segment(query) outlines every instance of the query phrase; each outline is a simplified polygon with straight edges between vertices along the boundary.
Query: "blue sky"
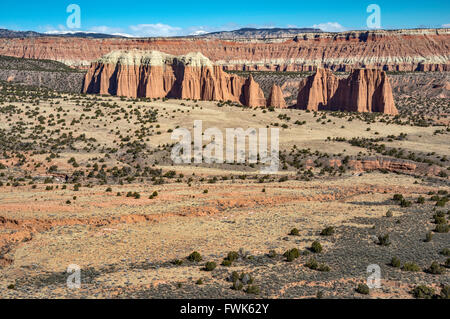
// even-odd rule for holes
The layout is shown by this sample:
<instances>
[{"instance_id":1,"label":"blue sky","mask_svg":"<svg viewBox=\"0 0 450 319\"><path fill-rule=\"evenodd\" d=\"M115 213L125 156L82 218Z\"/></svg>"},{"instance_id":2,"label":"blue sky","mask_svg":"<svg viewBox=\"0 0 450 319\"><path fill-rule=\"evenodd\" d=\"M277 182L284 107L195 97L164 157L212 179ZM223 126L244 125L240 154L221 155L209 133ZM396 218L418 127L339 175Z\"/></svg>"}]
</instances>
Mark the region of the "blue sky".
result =
<instances>
[{"instance_id":1,"label":"blue sky","mask_svg":"<svg viewBox=\"0 0 450 319\"><path fill-rule=\"evenodd\" d=\"M212 0L180 1L176 0L166 1L105 0L89 1L74 0L34 1L9 1L1 0L0 5L0 27L16 30L32 30L40 32L69 31L66 22L69 15L66 11L68 4L78 4L81 9L81 28L77 31L87 31L128 34L135 36L162 36L185 35L194 33L236 29L242 27L318 27L328 31L361 30L367 29L366 21L369 15L366 11L367 5L376 4L381 8L381 26L385 29L428 27L450 27L450 0L435 0L383 1L379 0L363 1L330 1L326 0L306 1L299 0L295 1L235 0L218 1Z\"/></svg>"}]
</instances>

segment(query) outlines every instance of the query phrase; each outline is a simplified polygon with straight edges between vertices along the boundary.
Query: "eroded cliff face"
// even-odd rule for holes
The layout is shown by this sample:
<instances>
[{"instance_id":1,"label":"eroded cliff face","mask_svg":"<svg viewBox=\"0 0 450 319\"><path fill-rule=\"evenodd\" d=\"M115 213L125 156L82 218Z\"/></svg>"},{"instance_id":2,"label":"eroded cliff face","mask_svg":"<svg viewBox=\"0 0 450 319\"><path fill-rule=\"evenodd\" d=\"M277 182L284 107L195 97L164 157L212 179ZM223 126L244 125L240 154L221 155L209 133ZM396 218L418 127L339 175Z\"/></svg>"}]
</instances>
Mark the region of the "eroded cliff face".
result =
<instances>
[{"instance_id":1,"label":"eroded cliff face","mask_svg":"<svg viewBox=\"0 0 450 319\"><path fill-rule=\"evenodd\" d=\"M83 89L84 93L106 94L130 97L165 98L163 97L215 101L230 101L253 107L266 105L265 97L257 82L251 76L247 79L226 73L221 66L215 65L200 53L190 53L184 56L175 56L155 51L148 52L144 51L134 50L130 51L114 51L92 64L86 75Z\"/></svg>"},{"instance_id":2,"label":"eroded cliff face","mask_svg":"<svg viewBox=\"0 0 450 319\"><path fill-rule=\"evenodd\" d=\"M246 81L244 87L244 96L245 100L244 105L251 107L265 106L266 104L266 100L263 92L259 86L259 84L254 80L252 75L250 75L248 79Z\"/></svg>"},{"instance_id":3,"label":"eroded cliff face","mask_svg":"<svg viewBox=\"0 0 450 319\"><path fill-rule=\"evenodd\" d=\"M387 71L450 71L450 29L374 31L356 31L340 33L306 33L291 37L264 40L244 39L162 38L140 39L95 39L44 37L34 38L18 38L12 39L0 38L0 55L5 55L28 58L56 60L72 66L87 68L92 62L113 51L138 49L148 51L154 50L176 55L183 55L193 51L200 52L216 65L220 65L227 70L241 70L304 71L313 71L319 68L328 68L334 71L349 71L356 68L375 68Z\"/></svg>"},{"instance_id":4,"label":"eroded cliff face","mask_svg":"<svg viewBox=\"0 0 450 319\"><path fill-rule=\"evenodd\" d=\"M330 70L324 69L318 69L316 73L300 82L297 103L297 108L307 109L312 111L325 110L337 110L353 112L378 112L393 115L397 115L398 111L395 106L392 90L388 77L384 71L369 69L360 69L353 71L349 77L344 79L340 79L333 74Z\"/></svg>"},{"instance_id":5,"label":"eroded cliff face","mask_svg":"<svg viewBox=\"0 0 450 319\"><path fill-rule=\"evenodd\" d=\"M274 84L272 87L267 103L267 106L270 107L281 108L285 108L287 107L282 90L279 85Z\"/></svg>"}]
</instances>

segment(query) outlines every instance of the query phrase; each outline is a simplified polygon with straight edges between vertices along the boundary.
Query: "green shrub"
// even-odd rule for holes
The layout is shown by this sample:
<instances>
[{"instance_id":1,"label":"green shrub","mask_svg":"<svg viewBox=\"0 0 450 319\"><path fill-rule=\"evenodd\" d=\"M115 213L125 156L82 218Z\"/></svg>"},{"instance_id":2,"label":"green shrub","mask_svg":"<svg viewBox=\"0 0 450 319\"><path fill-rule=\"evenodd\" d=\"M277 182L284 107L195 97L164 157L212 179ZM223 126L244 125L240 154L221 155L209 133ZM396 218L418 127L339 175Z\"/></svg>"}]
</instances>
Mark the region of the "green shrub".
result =
<instances>
[{"instance_id":1,"label":"green shrub","mask_svg":"<svg viewBox=\"0 0 450 319\"><path fill-rule=\"evenodd\" d=\"M320 264L314 259L316 258L311 258L306 262L305 266L310 269L313 270L321 271L322 272L326 272L330 271L330 267L328 265L324 264Z\"/></svg>"},{"instance_id":2,"label":"green shrub","mask_svg":"<svg viewBox=\"0 0 450 319\"><path fill-rule=\"evenodd\" d=\"M390 241L389 234L385 234L387 235L382 235L378 236L378 242L379 240L378 244L381 246L388 246L392 243Z\"/></svg>"},{"instance_id":3,"label":"green shrub","mask_svg":"<svg viewBox=\"0 0 450 319\"><path fill-rule=\"evenodd\" d=\"M447 203L447 199L445 198L444 198L440 199L440 200L436 202L435 206L438 207L445 207L446 203Z\"/></svg>"},{"instance_id":4,"label":"green shrub","mask_svg":"<svg viewBox=\"0 0 450 319\"><path fill-rule=\"evenodd\" d=\"M232 265L232 261L225 259L223 260L221 265L227 267L231 266Z\"/></svg>"},{"instance_id":5,"label":"green shrub","mask_svg":"<svg viewBox=\"0 0 450 319\"><path fill-rule=\"evenodd\" d=\"M447 258L447 259L444 265L446 268L450 268L450 258Z\"/></svg>"},{"instance_id":6,"label":"green shrub","mask_svg":"<svg viewBox=\"0 0 450 319\"><path fill-rule=\"evenodd\" d=\"M196 285L202 285L203 284L203 280L202 279L198 279L196 282Z\"/></svg>"},{"instance_id":7,"label":"green shrub","mask_svg":"<svg viewBox=\"0 0 450 319\"><path fill-rule=\"evenodd\" d=\"M445 248L439 253L441 254L448 257L450 256L450 250L449 248Z\"/></svg>"},{"instance_id":8,"label":"green shrub","mask_svg":"<svg viewBox=\"0 0 450 319\"><path fill-rule=\"evenodd\" d=\"M240 279L240 278L239 274L235 271L233 271L230 277L230 279L233 283L234 282Z\"/></svg>"},{"instance_id":9,"label":"green shrub","mask_svg":"<svg viewBox=\"0 0 450 319\"><path fill-rule=\"evenodd\" d=\"M391 260L390 264L392 267L399 268L401 267L401 262L399 258L395 257L394 256Z\"/></svg>"},{"instance_id":10,"label":"green shrub","mask_svg":"<svg viewBox=\"0 0 450 319\"><path fill-rule=\"evenodd\" d=\"M238 259L239 255L239 253L235 251L232 251L228 253L226 259L232 262Z\"/></svg>"},{"instance_id":11,"label":"green shrub","mask_svg":"<svg viewBox=\"0 0 450 319\"><path fill-rule=\"evenodd\" d=\"M205 265L204 270L209 271L213 271L217 266L218 265L214 262L207 262Z\"/></svg>"},{"instance_id":12,"label":"green shrub","mask_svg":"<svg viewBox=\"0 0 450 319\"><path fill-rule=\"evenodd\" d=\"M371 292L370 291L369 287L365 284L359 284L357 288L356 289L357 292L361 294L367 295Z\"/></svg>"},{"instance_id":13,"label":"green shrub","mask_svg":"<svg viewBox=\"0 0 450 319\"><path fill-rule=\"evenodd\" d=\"M289 235L294 236L299 236L300 234L299 235L299 230L297 228L293 228L290 232Z\"/></svg>"},{"instance_id":14,"label":"green shrub","mask_svg":"<svg viewBox=\"0 0 450 319\"><path fill-rule=\"evenodd\" d=\"M438 262L433 262L429 268L425 270L428 273L437 275L445 273L445 268L441 266L440 266Z\"/></svg>"},{"instance_id":15,"label":"green shrub","mask_svg":"<svg viewBox=\"0 0 450 319\"><path fill-rule=\"evenodd\" d=\"M422 196L421 196L417 199L417 203L420 204L424 204L425 202L425 198Z\"/></svg>"},{"instance_id":16,"label":"green shrub","mask_svg":"<svg viewBox=\"0 0 450 319\"><path fill-rule=\"evenodd\" d=\"M412 262L407 262L409 263L405 263L402 268L403 271L417 272L421 270L420 267L416 264Z\"/></svg>"},{"instance_id":17,"label":"green shrub","mask_svg":"<svg viewBox=\"0 0 450 319\"><path fill-rule=\"evenodd\" d=\"M248 294L255 294L255 295L260 293L260 288L257 286L253 285L249 285L245 291Z\"/></svg>"},{"instance_id":18,"label":"green shrub","mask_svg":"<svg viewBox=\"0 0 450 319\"><path fill-rule=\"evenodd\" d=\"M330 226L329 226L325 228L321 231L320 235L323 236L332 236L335 232L335 231L334 227Z\"/></svg>"},{"instance_id":19,"label":"green shrub","mask_svg":"<svg viewBox=\"0 0 450 319\"><path fill-rule=\"evenodd\" d=\"M237 280L233 282L232 289L235 290L239 291L243 289L243 285L237 278Z\"/></svg>"},{"instance_id":20,"label":"green shrub","mask_svg":"<svg viewBox=\"0 0 450 319\"><path fill-rule=\"evenodd\" d=\"M269 259L270 258L274 258L278 255L275 250L270 250L268 254Z\"/></svg>"},{"instance_id":21,"label":"green shrub","mask_svg":"<svg viewBox=\"0 0 450 319\"><path fill-rule=\"evenodd\" d=\"M433 237L433 233L432 232L428 232L426 235L426 237L424 241L427 242L431 242Z\"/></svg>"},{"instance_id":22,"label":"green shrub","mask_svg":"<svg viewBox=\"0 0 450 319\"><path fill-rule=\"evenodd\" d=\"M202 261L202 256L197 252L195 251L188 256L188 260L192 262L198 262Z\"/></svg>"},{"instance_id":23,"label":"green shrub","mask_svg":"<svg viewBox=\"0 0 450 319\"><path fill-rule=\"evenodd\" d=\"M321 253L323 250L322 246L319 241L314 241L311 246L311 251L315 253Z\"/></svg>"},{"instance_id":24,"label":"green shrub","mask_svg":"<svg viewBox=\"0 0 450 319\"><path fill-rule=\"evenodd\" d=\"M152 194L152 195L149 196L149 199L153 199L158 196L158 192L156 191L155 190Z\"/></svg>"},{"instance_id":25,"label":"green shrub","mask_svg":"<svg viewBox=\"0 0 450 319\"><path fill-rule=\"evenodd\" d=\"M311 258L305 263L305 267L309 268L310 269L314 270L318 269L319 265L315 258Z\"/></svg>"},{"instance_id":26,"label":"green shrub","mask_svg":"<svg viewBox=\"0 0 450 319\"><path fill-rule=\"evenodd\" d=\"M299 258L300 254L298 249L297 248L293 248L293 249L287 251L282 255L288 260L286 261L291 262L298 258Z\"/></svg>"},{"instance_id":27,"label":"green shrub","mask_svg":"<svg viewBox=\"0 0 450 319\"><path fill-rule=\"evenodd\" d=\"M405 208L413 206L412 205L412 203L411 202L404 199L400 201L400 206Z\"/></svg>"},{"instance_id":28,"label":"green shrub","mask_svg":"<svg viewBox=\"0 0 450 319\"><path fill-rule=\"evenodd\" d=\"M177 265L178 266L183 264L183 261L178 259L174 260L172 262L173 265Z\"/></svg>"},{"instance_id":29,"label":"green shrub","mask_svg":"<svg viewBox=\"0 0 450 319\"><path fill-rule=\"evenodd\" d=\"M404 199L403 195L399 194L395 194L393 197L393 200L396 201L400 201Z\"/></svg>"},{"instance_id":30,"label":"green shrub","mask_svg":"<svg viewBox=\"0 0 450 319\"><path fill-rule=\"evenodd\" d=\"M434 289L430 287L428 287L424 285L418 285L420 286L416 286L412 291L413 296L418 299L431 299L434 297L435 293Z\"/></svg>"},{"instance_id":31,"label":"green shrub","mask_svg":"<svg viewBox=\"0 0 450 319\"><path fill-rule=\"evenodd\" d=\"M393 217L393 212L390 210L389 209L386 213L386 217L391 218L389 217Z\"/></svg>"},{"instance_id":32,"label":"green shrub","mask_svg":"<svg viewBox=\"0 0 450 319\"><path fill-rule=\"evenodd\" d=\"M440 224L436 225L436 226L434 230L434 232L439 233L448 233L450 229L450 226L447 224Z\"/></svg>"},{"instance_id":33,"label":"green shrub","mask_svg":"<svg viewBox=\"0 0 450 319\"><path fill-rule=\"evenodd\" d=\"M445 215L442 214L442 211L440 215L439 213L434 215L433 217L434 219L434 223L437 224L447 224L447 219L446 221Z\"/></svg>"}]
</instances>

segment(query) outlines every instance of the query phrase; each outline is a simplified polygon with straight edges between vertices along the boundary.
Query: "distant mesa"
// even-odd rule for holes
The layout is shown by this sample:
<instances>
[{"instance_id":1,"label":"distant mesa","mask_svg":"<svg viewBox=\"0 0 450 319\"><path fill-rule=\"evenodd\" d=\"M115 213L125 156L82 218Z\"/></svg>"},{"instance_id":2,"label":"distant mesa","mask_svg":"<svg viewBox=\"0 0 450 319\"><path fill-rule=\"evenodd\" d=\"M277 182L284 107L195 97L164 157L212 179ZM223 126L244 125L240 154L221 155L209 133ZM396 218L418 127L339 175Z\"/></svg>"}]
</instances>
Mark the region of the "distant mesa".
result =
<instances>
[{"instance_id":1,"label":"distant mesa","mask_svg":"<svg viewBox=\"0 0 450 319\"><path fill-rule=\"evenodd\" d=\"M287 108L281 88L274 84L267 100L259 85L251 75L246 79L237 75L225 72L222 66L214 64L199 52L176 56L156 51L151 51L129 50L131 51L113 51L92 64L86 75L83 87L83 93L100 94L106 94L136 98L140 97L151 98L171 98L216 101L229 101L252 107L272 106L278 108ZM384 71L367 69L356 70L346 79L339 79L330 70L318 69L316 73L300 83L297 107L316 111L321 109L360 112L379 112L387 114L398 114L394 101L389 79Z\"/></svg>"},{"instance_id":2,"label":"distant mesa","mask_svg":"<svg viewBox=\"0 0 450 319\"><path fill-rule=\"evenodd\" d=\"M398 111L395 106L392 90L388 77L384 71L373 69L360 69L354 70L348 78L340 79L333 74L330 70L324 69L318 69L315 74L303 80L300 84L297 102L297 107L303 109L314 111L323 110L334 110L354 112L378 112L393 115L397 115Z\"/></svg>"},{"instance_id":3,"label":"distant mesa","mask_svg":"<svg viewBox=\"0 0 450 319\"><path fill-rule=\"evenodd\" d=\"M348 72L357 68L373 68L391 72L450 72L449 54L450 38L450 29L428 29L349 31L336 33L322 32L312 29L245 29L182 37L158 38L125 38L111 35L75 32L56 35L31 32L19 32L0 29L0 55L12 56L22 58L58 61L70 66L85 69L94 61L115 50L162 51L176 56L185 55L192 51L200 52L215 64L220 65L227 71L244 71L311 72L319 68L327 68L337 72Z\"/></svg>"},{"instance_id":4,"label":"distant mesa","mask_svg":"<svg viewBox=\"0 0 450 319\"><path fill-rule=\"evenodd\" d=\"M123 36L91 32L76 31L72 32L68 31L64 31L48 33L40 33L32 31L16 31L5 29L0 29L0 38L16 39L19 38L37 38L48 37L71 38L86 38L103 39L124 38Z\"/></svg>"}]
</instances>

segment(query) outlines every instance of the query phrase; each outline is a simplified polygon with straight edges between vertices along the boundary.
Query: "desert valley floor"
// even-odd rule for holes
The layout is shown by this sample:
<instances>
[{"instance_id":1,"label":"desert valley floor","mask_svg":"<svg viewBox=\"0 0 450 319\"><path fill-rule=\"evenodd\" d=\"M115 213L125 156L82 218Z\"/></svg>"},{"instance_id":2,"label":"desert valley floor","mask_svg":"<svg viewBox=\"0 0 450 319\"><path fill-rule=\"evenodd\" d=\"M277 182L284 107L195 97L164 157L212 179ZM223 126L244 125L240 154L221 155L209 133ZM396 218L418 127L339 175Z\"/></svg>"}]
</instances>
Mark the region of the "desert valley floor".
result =
<instances>
[{"instance_id":1,"label":"desert valley floor","mask_svg":"<svg viewBox=\"0 0 450 319\"><path fill-rule=\"evenodd\" d=\"M413 289L418 286L432 288L435 294L448 295L450 240L448 218L450 152L448 120L448 99L403 98L397 101L400 116L330 112L310 112L293 109L268 109L241 107L227 103L198 101L130 99L106 96L64 94L1 83L0 100L0 297L71 298L410 298L430 291ZM260 175L258 165L248 165L173 165L170 156L172 130L181 127L192 128L194 120L203 120L203 127L280 128L280 172L275 175ZM367 267L376 264L381 268L381 288L366 292L356 288L368 278ZM69 289L66 284L69 264L81 266L81 289Z\"/></svg>"}]
</instances>

